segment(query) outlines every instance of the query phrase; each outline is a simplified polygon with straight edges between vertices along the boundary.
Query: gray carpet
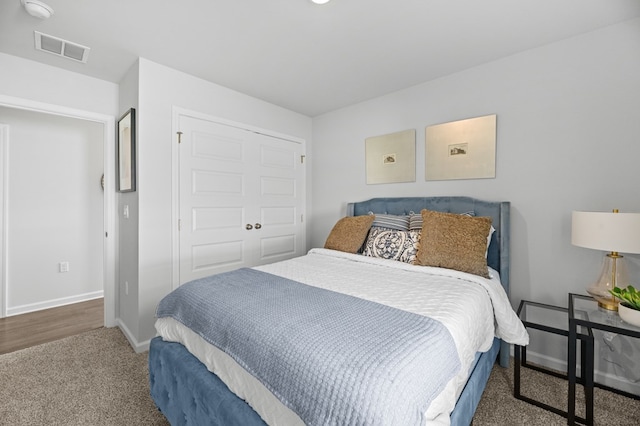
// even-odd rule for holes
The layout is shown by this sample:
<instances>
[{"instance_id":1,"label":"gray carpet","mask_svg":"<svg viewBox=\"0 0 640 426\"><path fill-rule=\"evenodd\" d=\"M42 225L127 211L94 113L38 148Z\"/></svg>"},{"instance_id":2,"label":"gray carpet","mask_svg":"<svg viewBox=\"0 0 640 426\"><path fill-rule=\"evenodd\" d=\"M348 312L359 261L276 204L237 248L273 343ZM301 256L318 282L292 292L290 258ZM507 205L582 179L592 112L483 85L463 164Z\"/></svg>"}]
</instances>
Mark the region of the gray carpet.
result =
<instances>
[{"instance_id":1,"label":"gray carpet","mask_svg":"<svg viewBox=\"0 0 640 426\"><path fill-rule=\"evenodd\" d=\"M166 420L156 409L149 395L147 361L147 353L135 354L118 328L107 329L103 328L72 337L0 356L0 424L16 426L27 425L124 425L167 425ZM512 397L513 370L495 367L474 419L474 425L565 425L566 419L516 399ZM640 425L640 402L596 389L596 425ZM567 382L526 369L522 372L523 394L539 399L566 410Z\"/></svg>"},{"instance_id":2,"label":"gray carpet","mask_svg":"<svg viewBox=\"0 0 640 426\"><path fill-rule=\"evenodd\" d=\"M473 426L506 425L567 425L566 418L559 416L513 397L513 360L509 369L502 368L496 365L493 369L488 383L473 420ZM596 387L594 393L594 425L640 426L640 402ZM561 379L526 368L521 370L521 394L528 397L565 411L567 410L567 403L568 385L566 380ZM584 417L585 411L584 395L582 391L582 386L577 385L576 410L579 416Z\"/></svg>"},{"instance_id":3,"label":"gray carpet","mask_svg":"<svg viewBox=\"0 0 640 426\"><path fill-rule=\"evenodd\" d=\"M167 425L166 419L157 411L149 395L147 359L147 353L136 354L118 328L103 328L0 356L0 425L30 425Z\"/></svg>"}]
</instances>

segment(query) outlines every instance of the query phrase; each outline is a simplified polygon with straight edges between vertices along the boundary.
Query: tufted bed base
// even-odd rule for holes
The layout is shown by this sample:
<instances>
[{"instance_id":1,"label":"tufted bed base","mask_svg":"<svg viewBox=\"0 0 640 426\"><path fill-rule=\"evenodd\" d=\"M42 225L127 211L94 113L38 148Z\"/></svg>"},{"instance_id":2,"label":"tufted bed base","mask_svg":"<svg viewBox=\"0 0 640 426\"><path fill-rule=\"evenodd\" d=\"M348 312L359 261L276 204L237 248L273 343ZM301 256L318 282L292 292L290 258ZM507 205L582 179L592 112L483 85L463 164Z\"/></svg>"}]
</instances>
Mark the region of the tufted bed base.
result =
<instances>
[{"instance_id":1,"label":"tufted bed base","mask_svg":"<svg viewBox=\"0 0 640 426\"><path fill-rule=\"evenodd\" d=\"M209 372L205 366L179 343L163 341L159 336L151 340L149 356L150 386L151 396L166 417L173 426L182 425L265 425L257 413L250 408L248 404L230 391L227 387L216 375Z\"/></svg>"},{"instance_id":2,"label":"tufted bed base","mask_svg":"<svg viewBox=\"0 0 640 426\"><path fill-rule=\"evenodd\" d=\"M150 388L153 400L172 425L264 425L263 420L245 401L234 395L217 376L211 372L181 344L163 341L159 336L151 340L149 356ZM488 253L488 264L500 273L502 283L508 295L509 289L509 217L509 202L489 202L466 197L410 197L406 198L379 198L357 203L350 203L347 207L347 214L351 216L372 213L406 214L410 211L419 212L423 208L439 211L458 213L473 211L479 216L491 216L496 231L493 235ZM502 367L508 366L510 346L496 337L490 350L484 353L478 353L470 376L451 415L451 424L455 426L470 424L498 355Z\"/></svg>"},{"instance_id":3,"label":"tufted bed base","mask_svg":"<svg viewBox=\"0 0 640 426\"><path fill-rule=\"evenodd\" d=\"M238 425L249 426L265 424L253 409L244 401L231 392L228 388L216 375L211 372L181 344L163 341L160 337L152 338L149 356L150 384L151 396L172 426L185 425L217 425L221 426ZM451 416L451 424L455 426L470 424L485 387L500 348L500 339L495 339L492 348L484 353L478 353L473 372L462 393Z\"/></svg>"}]
</instances>

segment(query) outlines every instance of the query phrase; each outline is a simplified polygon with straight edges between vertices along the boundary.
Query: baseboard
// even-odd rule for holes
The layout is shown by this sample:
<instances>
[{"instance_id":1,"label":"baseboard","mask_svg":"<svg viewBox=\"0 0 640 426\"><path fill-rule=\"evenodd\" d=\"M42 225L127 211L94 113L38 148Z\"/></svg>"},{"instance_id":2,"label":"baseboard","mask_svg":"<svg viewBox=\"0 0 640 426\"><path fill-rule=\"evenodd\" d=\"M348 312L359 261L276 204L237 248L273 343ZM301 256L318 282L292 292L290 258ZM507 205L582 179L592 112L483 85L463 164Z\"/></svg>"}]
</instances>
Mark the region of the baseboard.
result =
<instances>
[{"instance_id":1,"label":"baseboard","mask_svg":"<svg viewBox=\"0 0 640 426\"><path fill-rule=\"evenodd\" d=\"M69 297L56 299L30 304L13 307L7 307L6 312L6 317L32 312L69 305L70 304L82 302L104 297L104 290L72 296Z\"/></svg>"},{"instance_id":2,"label":"baseboard","mask_svg":"<svg viewBox=\"0 0 640 426\"><path fill-rule=\"evenodd\" d=\"M567 363L566 361L544 355L527 349L526 354L527 362L543 366L547 368L563 372L567 372ZM580 374L580 368L578 368L578 374Z\"/></svg>"},{"instance_id":3,"label":"baseboard","mask_svg":"<svg viewBox=\"0 0 640 426\"><path fill-rule=\"evenodd\" d=\"M594 373L594 380L598 383L640 396L640 383L634 383L617 376L613 374L596 370ZM528 350L527 351L527 362L543 366L555 370L563 372L567 372L567 362ZM580 367L578 365L577 374L580 375Z\"/></svg>"},{"instance_id":4,"label":"baseboard","mask_svg":"<svg viewBox=\"0 0 640 426\"><path fill-rule=\"evenodd\" d=\"M125 336L133 349L136 353L140 353L148 351L150 346L150 339L142 342L138 342L134 335L128 328L125 323L118 318L116 321L118 326Z\"/></svg>"}]
</instances>

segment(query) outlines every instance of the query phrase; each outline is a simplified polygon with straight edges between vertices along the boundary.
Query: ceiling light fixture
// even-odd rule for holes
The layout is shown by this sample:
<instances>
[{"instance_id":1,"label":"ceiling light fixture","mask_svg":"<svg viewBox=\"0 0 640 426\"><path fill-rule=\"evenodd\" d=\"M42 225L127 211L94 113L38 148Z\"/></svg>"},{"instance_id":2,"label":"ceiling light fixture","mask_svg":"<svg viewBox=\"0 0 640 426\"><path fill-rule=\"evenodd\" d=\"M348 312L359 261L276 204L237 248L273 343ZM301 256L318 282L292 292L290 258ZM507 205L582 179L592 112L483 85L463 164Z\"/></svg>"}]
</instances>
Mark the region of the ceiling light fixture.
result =
<instances>
[{"instance_id":1,"label":"ceiling light fixture","mask_svg":"<svg viewBox=\"0 0 640 426\"><path fill-rule=\"evenodd\" d=\"M329 2L331 0L311 0L313 3L318 4L325 4Z\"/></svg>"},{"instance_id":2,"label":"ceiling light fixture","mask_svg":"<svg viewBox=\"0 0 640 426\"><path fill-rule=\"evenodd\" d=\"M42 2L37 0L20 0L26 10L30 15L40 19L46 19L55 13L54 12L53 8Z\"/></svg>"}]
</instances>

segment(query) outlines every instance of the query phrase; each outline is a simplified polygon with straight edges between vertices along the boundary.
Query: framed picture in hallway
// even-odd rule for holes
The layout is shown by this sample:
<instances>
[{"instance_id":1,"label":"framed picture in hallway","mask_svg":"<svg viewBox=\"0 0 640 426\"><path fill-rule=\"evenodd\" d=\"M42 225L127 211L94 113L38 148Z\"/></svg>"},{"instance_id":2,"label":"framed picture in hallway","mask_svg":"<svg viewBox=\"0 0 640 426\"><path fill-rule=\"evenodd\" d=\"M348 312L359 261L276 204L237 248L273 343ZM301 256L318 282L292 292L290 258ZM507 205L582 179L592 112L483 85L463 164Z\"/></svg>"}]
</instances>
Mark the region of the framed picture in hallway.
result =
<instances>
[{"instance_id":1,"label":"framed picture in hallway","mask_svg":"<svg viewBox=\"0 0 640 426\"><path fill-rule=\"evenodd\" d=\"M117 156L116 161L116 187L118 192L131 192L136 190L136 173L135 166L136 162L135 155L135 138L136 134L135 127L135 109L131 107L118 121L117 130L116 153Z\"/></svg>"}]
</instances>

